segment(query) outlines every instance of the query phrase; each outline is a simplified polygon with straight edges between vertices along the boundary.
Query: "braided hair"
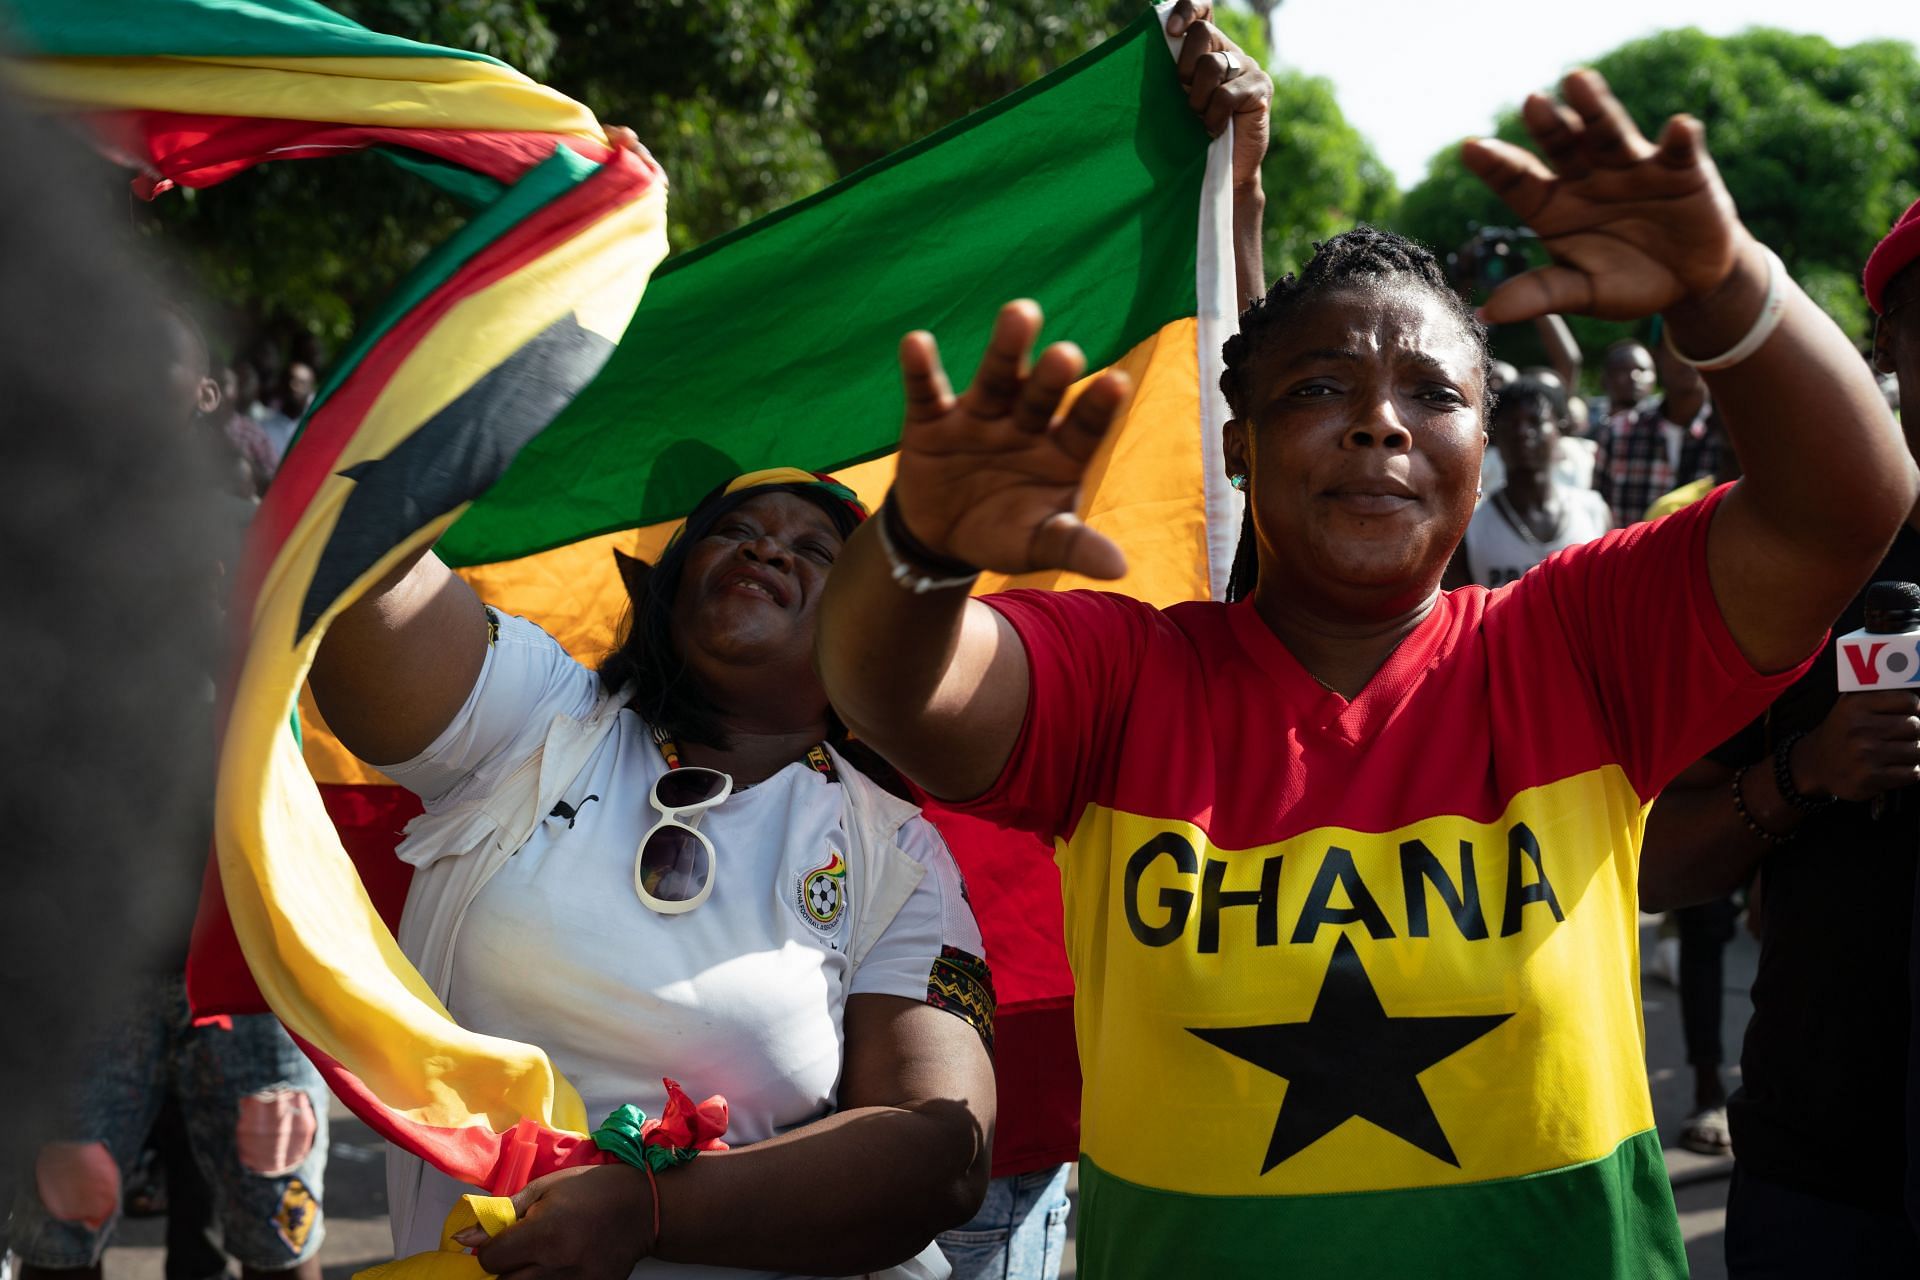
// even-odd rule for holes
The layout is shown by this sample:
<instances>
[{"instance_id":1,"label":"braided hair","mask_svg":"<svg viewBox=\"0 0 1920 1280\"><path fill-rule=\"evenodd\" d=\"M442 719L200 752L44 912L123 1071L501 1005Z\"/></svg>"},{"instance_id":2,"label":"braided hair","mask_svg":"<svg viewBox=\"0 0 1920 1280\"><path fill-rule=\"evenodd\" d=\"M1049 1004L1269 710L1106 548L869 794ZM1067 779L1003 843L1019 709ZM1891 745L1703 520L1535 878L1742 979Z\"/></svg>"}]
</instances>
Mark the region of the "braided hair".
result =
<instances>
[{"instance_id":1,"label":"braided hair","mask_svg":"<svg viewBox=\"0 0 1920 1280\"><path fill-rule=\"evenodd\" d=\"M1297 275L1285 275L1240 316L1238 331L1224 344L1221 389L1235 418L1246 419L1253 407L1252 363L1269 336L1281 331L1303 308L1328 293L1348 287L1381 288L1398 285L1424 289L1436 297L1465 330L1478 348L1483 381L1491 362L1487 329L1450 285L1440 264L1426 247L1388 231L1362 225L1316 245L1314 255ZM1227 589L1228 602L1248 597L1256 584L1258 566L1252 526L1252 503L1248 501Z\"/></svg>"}]
</instances>

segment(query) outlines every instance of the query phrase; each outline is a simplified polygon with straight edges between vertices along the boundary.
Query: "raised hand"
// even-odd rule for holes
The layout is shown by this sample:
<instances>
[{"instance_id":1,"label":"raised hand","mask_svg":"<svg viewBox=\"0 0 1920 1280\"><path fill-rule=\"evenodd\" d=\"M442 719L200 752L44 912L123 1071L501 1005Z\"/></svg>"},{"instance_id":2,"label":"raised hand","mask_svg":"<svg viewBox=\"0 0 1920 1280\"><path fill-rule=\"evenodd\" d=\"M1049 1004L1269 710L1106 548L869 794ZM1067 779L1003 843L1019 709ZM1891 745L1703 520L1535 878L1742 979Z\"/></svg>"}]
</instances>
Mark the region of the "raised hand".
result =
<instances>
[{"instance_id":1,"label":"raised hand","mask_svg":"<svg viewBox=\"0 0 1920 1280\"><path fill-rule=\"evenodd\" d=\"M1670 118L1656 143L1644 137L1598 73L1586 69L1569 74L1561 83L1562 104L1536 93L1526 100L1522 118L1547 159L1498 140L1472 140L1462 148L1465 164L1535 231L1554 262L1518 277L1492 293L1482 312L1491 323L1519 322L1552 312L1570 311L1610 319L1636 318L1708 296L1731 276L1740 254L1751 242L1705 146L1703 126L1688 115Z\"/></svg>"},{"instance_id":2,"label":"raised hand","mask_svg":"<svg viewBox=\"0 0 1920 1280\"><path fill-rule=\"evenodd\" d=\"M1218 136L1230 122L1234 125L1233 180L1236 186L1259 185L1261 163L1268 149L1273 82L1270 76L1211 21L1214 6L1204 0L1180 0L1167 15L1166 34L1182 41L1177 63L1178 79L1189 95L1189 104L1211 136Z\"/></svg>"},{"instance_id":3,"label":"raised hand","mask_svg":"<svg viewBox=\"0 0 1920 1280\"><path fill-rule=\"evenodd\" d=\"M1075 513L1081 480L1129 388L1124 375L1109 372L1092 381L1064 414L1059 410L1066 391L1083 373L1086 359L1072 343L1055 343L1028 365L1042 319L1038 305L1023 299L1003 306L973 384L957 398L942 367L932 335L923 331L907 334L899 351L908 400L892 500L912 537L938 555L996 572L1015 573L1060 569L1098 578L1116 578L1126 571L1124 558L1116 544L1085 526Z\"/></svg>"}]
</instances>

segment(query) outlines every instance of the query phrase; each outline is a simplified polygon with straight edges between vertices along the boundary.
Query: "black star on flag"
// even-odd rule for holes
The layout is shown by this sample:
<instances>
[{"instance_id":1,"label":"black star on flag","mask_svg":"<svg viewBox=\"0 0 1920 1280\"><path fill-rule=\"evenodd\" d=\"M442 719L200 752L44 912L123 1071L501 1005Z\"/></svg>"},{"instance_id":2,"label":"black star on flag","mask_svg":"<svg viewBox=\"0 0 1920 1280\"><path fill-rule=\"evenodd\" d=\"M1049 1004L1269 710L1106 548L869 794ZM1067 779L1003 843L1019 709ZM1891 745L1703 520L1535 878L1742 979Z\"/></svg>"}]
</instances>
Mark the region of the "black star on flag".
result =
<instances>
[{"instance_id":1,"label":"black star on flag","mask_svg":"<svg viewBox=\"0 0 1920 1280\"><path fill-rule=\"evenodd\" d=\"M1196 1037L1289 1081L1261 1171L1265 1173L1356 1116L1457 1167L1459 1163L1417 1078L1418 1074L1462 1049L1508 1019L1513 1014L1395 1017L1387 1016L1351 941L1342 933L1308 1021L1223 1028L1188 1028Z\"/></svg>"}]
</instances>

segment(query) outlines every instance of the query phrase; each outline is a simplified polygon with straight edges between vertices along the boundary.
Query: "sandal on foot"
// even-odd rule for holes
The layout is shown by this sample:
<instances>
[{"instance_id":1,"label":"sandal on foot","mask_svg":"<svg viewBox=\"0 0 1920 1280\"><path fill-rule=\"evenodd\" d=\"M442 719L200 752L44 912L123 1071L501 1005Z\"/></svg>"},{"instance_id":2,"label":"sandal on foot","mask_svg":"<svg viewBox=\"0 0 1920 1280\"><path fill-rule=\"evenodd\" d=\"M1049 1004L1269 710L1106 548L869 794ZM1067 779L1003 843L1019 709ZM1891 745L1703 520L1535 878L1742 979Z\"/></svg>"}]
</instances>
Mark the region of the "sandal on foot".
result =
<instances>
[{"instance_id":1,"label":"sandal on foot","mask_svg":"<svg viewBox=\"0 0 1920 1280\"><path fill-rule=\"evenodd\" d=\"M1704 1155L1719 1156L1732 1155L1732 1140L1726 1108L1721 1106L1700 1109L1689 1117L1680 1134L1680 1145L1690 1151Z\"/></svg>"}]
</instances>

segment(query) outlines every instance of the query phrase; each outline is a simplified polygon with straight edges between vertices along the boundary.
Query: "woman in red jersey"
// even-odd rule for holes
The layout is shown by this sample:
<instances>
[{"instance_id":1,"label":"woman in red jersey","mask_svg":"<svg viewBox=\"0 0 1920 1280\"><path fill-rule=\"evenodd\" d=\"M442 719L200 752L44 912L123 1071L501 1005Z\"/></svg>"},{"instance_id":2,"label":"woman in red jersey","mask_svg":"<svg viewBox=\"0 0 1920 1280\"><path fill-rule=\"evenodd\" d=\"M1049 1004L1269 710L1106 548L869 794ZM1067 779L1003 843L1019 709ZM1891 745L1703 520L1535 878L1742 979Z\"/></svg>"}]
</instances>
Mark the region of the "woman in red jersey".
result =
<instances>
[{"instance_id":1,"label":"woman in red jersey","mask_svg":"<svg viewBox=\"0 0 1920 1280\"><path fill-rule=\"evenodd\" d=\"M1126 388L1108 374L1060 410L1083 361L1064 343L1027 362L1040 317L1031 302L1007 307L972 387L955 398L924 333L902 344L909 407L896 483L880 518L851 538L822 604L818 654L833 702L852 729L937 797L1054 842L1061 865L1083 1075L1080 1265L1088 1275L1683 1276L1686 1268L1640 1058L1635 882L1644 809L1668 779L1760 710L1806 661L1913 504L1916 472L1859 356L1742 225L1690 118L1645 139L1596 74L1580 71L1524 111L1546 160L1499 142L1469 143L1464 159L1537 233L1554 262L1498 290L1483 315L1503 324L1558 310L1622 319L1660 312L1675 349L1705 369L1747 475L1686 513L1565 551L1500 590L1439 588L1472 512L1484 445L1486 334L1420 247L1366 228L1337 238L1247 312L1226 351L1224 463L1250 512L1231 602L1156 609L1118 595L1014 593L974 603L961 588L977 568L1118 575L1121 553L1073 515L1078 485Z\"/></svg>"}]
</instances>

